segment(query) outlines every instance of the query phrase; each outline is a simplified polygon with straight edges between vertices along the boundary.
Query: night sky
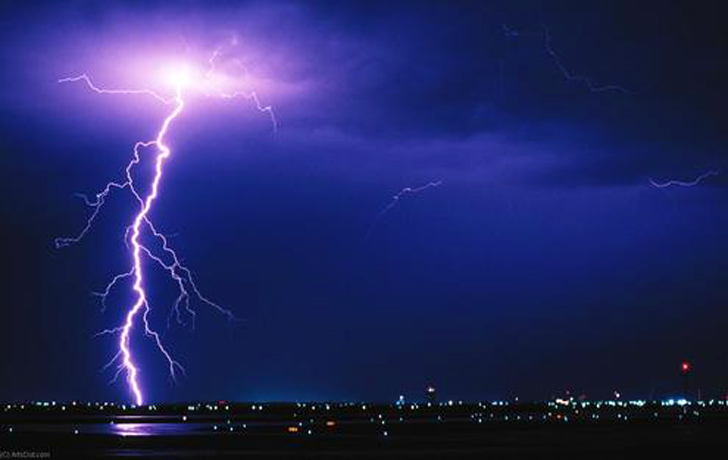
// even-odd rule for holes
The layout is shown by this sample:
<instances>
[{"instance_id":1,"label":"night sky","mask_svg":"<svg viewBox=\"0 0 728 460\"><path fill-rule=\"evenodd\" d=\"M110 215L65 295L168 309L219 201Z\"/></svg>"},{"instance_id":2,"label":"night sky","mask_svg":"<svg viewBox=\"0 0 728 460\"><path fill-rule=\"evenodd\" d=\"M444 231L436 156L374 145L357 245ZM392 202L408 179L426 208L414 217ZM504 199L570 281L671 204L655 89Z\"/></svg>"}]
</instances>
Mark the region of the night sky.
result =
<instances>
[{"instance_id":1,"label":"night sky","mask_svg":"<svg viewBox=\"0 0 728 460\"><path fill-rule=\"evenodd\" d=\"M168 61L199 60L235 35L239 41L230 54L243 62L262 103L274 106L279 130L247 100L225 101L193 95L168 136L173 152L152 217L193 271L204 294L232 310L240 320L234 324L199 302L196 329L166 323L175 285L150 265L147 287L153 298L151 319L188 374L173 385L149 339L133 339L148 400L367 400L422 399L428 383L445 399L546 398L566 392L604 399L617 390L632 398L664 397L680 392L680 362L687 358L694 366L694 387L707 396L723 395L728 385L728 193L727 123L728 39L724 13L710 2L570 2L333 2L329 3L139 2L125 4L97 2L4 6L0 9L0 231L3 243L0 320L0 400L131 399L122 377L112 385L113 371L101 368L116 353L116 339L93 334L119 324L132 299L128 284L114 291L104 312L93 294L131 263L123 235L136 209L128 193L114 193L83 242L57 251L53 238L77 234L90 212L73 193L94 194L121 175L135 141L153 138L168 110L149 96L95 95L82 84L57 84L57 79L86 73L108 88L157 86L153 74ZM617 85L627 90L592 91L583 81L565 78L544 39L548 31L551 48L571 74L588 76L594 86ZM690 180L707 171L720 172L694 187L654 188L649 181ZM443 184L401 198L385 215L376 217L398 191L433 181Z\"/></svg>"}]
</instances>

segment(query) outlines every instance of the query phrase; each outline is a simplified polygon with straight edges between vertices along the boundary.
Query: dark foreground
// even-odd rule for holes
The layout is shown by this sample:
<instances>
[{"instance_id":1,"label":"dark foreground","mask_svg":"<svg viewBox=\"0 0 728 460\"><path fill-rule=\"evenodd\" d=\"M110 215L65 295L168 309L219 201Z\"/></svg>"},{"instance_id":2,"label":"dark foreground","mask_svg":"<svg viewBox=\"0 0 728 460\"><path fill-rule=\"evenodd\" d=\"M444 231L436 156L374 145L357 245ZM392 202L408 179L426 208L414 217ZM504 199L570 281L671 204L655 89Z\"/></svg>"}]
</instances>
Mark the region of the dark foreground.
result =
<instances>
[{"instance_id":1,"label":"dark foreground","mask_svg":"<svg viewBox=\"0 0 728 460\"><path fill-rule=\"evenodd\" d=\"M108 405L5 405L0 413L0 458L68 458L135 457L156 458L263 458L267 459L300 458L394 459L475 458L503 459L520 458L616 459L633 458L705 458L723 450L728 430L728 407L722 402L693 403L684 405L657 403L564 402L514 405L496 403L416 405L325 404L234 404L220 403L136 408Z\"/></svg>"}]
</instances>

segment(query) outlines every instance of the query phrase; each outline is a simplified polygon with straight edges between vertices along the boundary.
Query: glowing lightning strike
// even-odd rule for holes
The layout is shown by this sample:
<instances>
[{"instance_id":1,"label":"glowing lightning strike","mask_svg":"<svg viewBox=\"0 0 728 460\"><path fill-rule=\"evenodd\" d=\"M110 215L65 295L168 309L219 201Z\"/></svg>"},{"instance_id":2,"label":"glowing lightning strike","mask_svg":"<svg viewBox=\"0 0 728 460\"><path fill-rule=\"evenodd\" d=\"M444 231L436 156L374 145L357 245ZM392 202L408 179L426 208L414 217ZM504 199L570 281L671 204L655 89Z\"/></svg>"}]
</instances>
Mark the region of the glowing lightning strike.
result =
<instances>
[{"instance_id":1,"label":"glowing lightning strike","mask_svg":"<svg viewBox=\"0 0 728 460\"><path fill-rule=\"evenodd\" d=\"M148 95L167 105L173 105L173 109L165 118L154 140L135 144L132 158L125 168L125 180L121 182L111 181L92 199L85 195L79 195L92 211L83 228L75 237L56 238L55 242L56 248L63 248L79 242L87 234L112 190L129 189L140 206L139 211L125 233L125 242L131 250L133 263L130 269L113 277L102 292L95 294L101 298L102 307L106 308L106 298L120 281L133 277L132 288L136 295L136 300L127 312L123 324L115 328L102 330L97 335L119 335L118 353L104 366L104 370L119 360L113 382L121 372L125 372L130 390L137 405L144 404L144 396L138 379L139 367L134 361L130 341L137 319L141 320L144 335L152 339L157 349L167 361L170 376L175 379L177 370L184 372L184 368L173 358L162 342L160 335L150 327L148 315L151 310L147 294L144 289L142 261L145 257L157 263L177 283L179 294L170 311L167 323L175 314L178 322L183 325L181 306L191 318L193 328L196 312L189 305L191 296L212 307L230 320L236 320L231 312L202 295L193 279L191 271L181 263L176 253L170 246L166 237L156 229L148 216L158 196L166 160L171 156L171 149L164 141L171 125L184 109L183 88L187 82L186 74L177 76L174 80L174 97L166 98L149 89L106 89L96 86L88 75L59 79L58 83L81 82L97 94ZM143 197L135 186L131 170L141 162L141 149L155 148L156 152L154 159L154 174L149 192ZM223 98L245 97L254 101L259 111L268 113L276 130L277 124L272 108L261 104L256 93L227 93L217 90L212 96ZM144 230L148 231L161 248L161 255L155 253L141 242L140 238ZM217 51L209 61L211 66L205 77L209 78L214 69L212 65Z\"/></svg>"},{"instance_id":2,"label":"glowing lightning strike","mask_svg":"<svg viewBox=\"0 0 728 460\"><path fill-rule=\"evenodd\" d=\"M665 188L674 186L687 187L692 187L696 186L706 179L710 177L719 175L718 171L709 171L705 173L700 175L691 181L670 180L665 182L660 183L655 181L651 178L648 179L651 185L657 188Z\"/></svg>"},{"instance_id":3,"label":"glowing lightning strike","mask_svg":"<svg viewBox=\"0 0 728 460\"><path fill-rule=\"evenodd\" d=\"M403 196L412 194L416 194L430 188L437 187L443 184L441 180L430 182L418 187L406 187L402 189L392 197L392 199L377 215L372 223L366 236L367 240L370 237L379 221L383 218L385 214L395 207Z\"/></svg>"},{"instance_id":4,"label":"glowing lightning strike","mask_svg":"<svg viewBox=\"0 0 728 460\"><path fill-rule=\"evenodd\" d=\"M146 307L143 317L146 334L154 337L158 346L169 362L173 373L175 363L161 343L158 334L149 330L147 319L149 307L145 292L142 285L143 279L141 261L141 247L139 243L140 227L145 220L158 193L159 185L163 170L162 166L166 159L170 156L171 152L168 146L164 144L164 137L172 121L182 112L184 105L181 93L181 84L176 87L175 103L176 107L164 121L155 141L156 145L160 152L156 157L155 166L155 173L152 183L151 192L147 195L142 208L135 218L132 228L131 244L133 248L134 272L135 278L133 288L138 295L138 299L126 316L126 321L122 329L119 345L123 356L123 366L128 370L128 380L139 406L143 403L143 397L137 381L137 375L138 371L132 360L131 351L129 345L130 336L129 335L134 323L134 318L142 307Z\"/></svg>"}]
</instances>

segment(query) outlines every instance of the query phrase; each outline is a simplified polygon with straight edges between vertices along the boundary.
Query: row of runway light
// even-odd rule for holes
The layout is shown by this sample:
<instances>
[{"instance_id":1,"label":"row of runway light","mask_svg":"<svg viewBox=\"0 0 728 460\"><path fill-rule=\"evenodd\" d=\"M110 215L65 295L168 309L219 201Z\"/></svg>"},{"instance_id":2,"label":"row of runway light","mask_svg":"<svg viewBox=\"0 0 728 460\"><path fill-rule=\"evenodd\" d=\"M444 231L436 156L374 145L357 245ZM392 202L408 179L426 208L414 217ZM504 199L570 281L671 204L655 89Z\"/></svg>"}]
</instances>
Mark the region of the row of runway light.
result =
<instances>
[{"instance_id":1,"label":"row of runway light","mask_svg":"<svg viewBox=\"0 0 728 460\"><path fill-rule=\"evenodd\" d=\"M477 424L488 423L518 422L522 423L553 422L578 422L603 420L614 421L644 420L651 418L658 418L660 414L656 409L648 418L647 414L614 412L605 414L579 411L590 407L600 409L622 411L637 408L642 408L648 403L645 401L604 401L600 402L582 402L567 404L553 402L548 404L554 410L541 414L510 414L477 412L470 414L470 421ZM282 431L292 435L305 434L309 435L332 433L339 423L354 423L347 420L340 422L329 419L325 420L310 418L290 423L282 421L273 425L280 426ZM461 422L468 420L456 417L443 418L443 416L406 418L402 416L394 417L379 413L369 417L367 421L383 436L389 436L390 426L409 422L426 423ZM656 407L664 407L678 406L683 408L679 413L667 413L666 417L674 420L697 419L703 417L699 408L726 407L726 401L714 400L690 402L679 400L667 400L653 403ZM208 427L213 432L242 434L248 432L249 423L256 427L256 422L240 423L228 418L224 424L213 424ZM483 410L502 406L501 404L487 403L478 403ZM112 420L110 424L122 427L136 425L132 422L116 422ZM14 426L6 426L2 431L11 434L15 432ZM68 430L75 435L81 434L82 429L75 427ZM180 419L182 423L195 422L184 415ZM253 405L254 410L263 411L264 405ZM120 431L118 436L127 436L133 434ZM5 406L6 411L11 410L15 405L9 404ZM366 405L361 405L362 410L367 410Z\"/></svg>"},{"instance_id":2,"label":"row of runway light","mask_svg":"<svg viewBox=\"0 0 728 460\"><path fill-rule=\"evenodd\" d=\"M229 411L233 409L237 411L249 409L251 411L262 411L268 406L278 408L293 406L300 409L314 411L329 411L333 409L358 408L363 411L384 408L394 408L400 410L413 410L433 408L444 408L457 406L498 407L519 407L545 405L551 407L580 407L584 408L593 407L642 407L646 405L673 406L695 405L702 406L728 406L728 401L723 399L697 400L689 400L682 398L673 398L661 400L607 400L585 401L558 398L552 401L523 403L513 403L506 401L477 402L473 403L461 401L450 401L438 403L422 403L392 404L346 402L330 403L257 403L249 405L245 404L227 403L223 404L199 403L186 406L186 410L191 412L200 411ZM56 401L35 401L27 403L8 403L4 405L4 411L19 410L26 410L42 408L50 409L81 408L103 410L107 409L130 410L142 409L155 410L165 408L176 407L172 405L161 405L152 404L139 406L132 404L120 404L113 402L84 402L72 401L68 403L60 403Z\"/></svg>"}]
</instances>

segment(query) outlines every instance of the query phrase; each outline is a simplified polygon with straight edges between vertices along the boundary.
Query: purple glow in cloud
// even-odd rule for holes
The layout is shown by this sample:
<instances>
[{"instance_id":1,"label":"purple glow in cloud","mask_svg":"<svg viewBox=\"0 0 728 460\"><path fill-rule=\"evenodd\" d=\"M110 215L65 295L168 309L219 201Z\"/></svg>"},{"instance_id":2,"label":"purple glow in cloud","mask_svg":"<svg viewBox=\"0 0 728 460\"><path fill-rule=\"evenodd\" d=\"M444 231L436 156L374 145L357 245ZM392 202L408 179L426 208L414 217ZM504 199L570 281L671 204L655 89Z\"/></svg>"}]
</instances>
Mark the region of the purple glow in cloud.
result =
<instances>
[{"instance_id":1,"label":"purple glow in cloud","mask_svg":"<svg viewBox=\"0 0 728 460\"><path fill-rule=\"evenodd\" d=\"M126 314L122 326L101 331L98 335L119 334L118 351L105 368L119 361L114 381L122 371L126 373L127 383L137 405L144 404L145 398L139 380L139 364L135 362L131 342L131 334L140 317L144 335L152 339L157 349L167 361L171 377L175 380L177 368L184 373L184 368L173 358L163 343L159 334L150 326L148 315L151 310L147 293L144 287L143 257L147 257L162 267L177 284L179 293L168 318L175 314L178 322L182 323L180 307L183 307L192 320L193 328L196 311L190 307L190 295L225 315L230 321L235 319L231 311L224 308L202 295L194 281L190 270L182 264L176 252L169 246L167 238L156 229L149 217L153 204L159 195L165 162L170 158L172 151L166 143L166 137L173 123L185 108L184 90L198 89L204 95L228 99L243 97L253 101L258 110L269 114L274 131L279 126L271 106L263 106L255 92L228 91L222 76L218 75L215 63L223 48L218 48L209 59L209 68L198 79L186 64L178 67L166 76L167 83L174 88L174 97L165 97L150 89L108 89L97 86L87 74L58 80L59 83L83 82L90 89L98 94L121 95L148 95L173 108L163 121L154 140L135 144L132 158L125 168L125 180L121 182L109 182L93 201L81 194L86 205L93 209L82 230L74 237L57 238L55 242L57 249L79 242L87 234L110 193L114 190L130 190L140 207L131 225L126 229L125 238L132 255L132 268L126 272L116 275L99 295L105 308L107 297L118 282L126 278L133 277L133 290L137 298ZM140 163L142 149L155 149L154 172L149 192L145 195L139 193L132 176L132 169ZM161 243L162 254L156 254L140 241L141 234L146 231Z\"/></svg>"}]
</instances>

